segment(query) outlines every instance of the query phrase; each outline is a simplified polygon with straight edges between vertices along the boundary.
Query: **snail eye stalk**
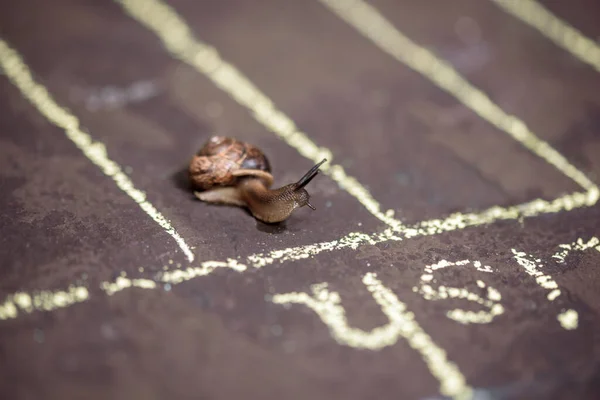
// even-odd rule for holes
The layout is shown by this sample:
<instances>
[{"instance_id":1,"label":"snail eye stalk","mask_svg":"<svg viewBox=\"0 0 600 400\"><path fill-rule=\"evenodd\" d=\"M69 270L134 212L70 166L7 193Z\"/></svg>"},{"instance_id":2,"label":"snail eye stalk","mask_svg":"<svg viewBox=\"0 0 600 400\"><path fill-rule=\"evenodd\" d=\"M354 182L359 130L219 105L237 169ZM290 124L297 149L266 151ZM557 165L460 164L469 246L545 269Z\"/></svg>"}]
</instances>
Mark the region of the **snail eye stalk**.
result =
<instances>
[{"instance_id":1,"label":"snail eye stalk","mask_svg":"<svg viewBox=\"0 0 600 400\"><path fill-rule=\"evenodd\" d=\"M323 160L311 168L295 185L295 190L298 190L303 188L304 187L318 174L320 166L327 161L327 159L323 159Z\"/></svg>"}]
</instances>

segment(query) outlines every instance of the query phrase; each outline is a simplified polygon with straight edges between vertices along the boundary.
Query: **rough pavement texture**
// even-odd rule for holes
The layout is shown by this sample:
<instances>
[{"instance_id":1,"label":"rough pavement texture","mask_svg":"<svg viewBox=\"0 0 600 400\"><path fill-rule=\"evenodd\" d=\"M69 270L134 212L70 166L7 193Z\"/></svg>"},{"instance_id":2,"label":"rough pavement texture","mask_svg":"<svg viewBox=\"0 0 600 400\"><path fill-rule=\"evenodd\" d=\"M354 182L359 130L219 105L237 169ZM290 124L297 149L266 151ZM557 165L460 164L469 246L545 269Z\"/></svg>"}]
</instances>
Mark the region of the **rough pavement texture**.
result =
<instances>
[{"instance_id":1,"label":"rough pavement texture","mask_svg":"<svg viewBox=\"0 0 600 400\"><path fill-rule=\"evenodd\" d=\"M310 286L323 281L340 294L350 325L367 331L389 322L360 280L371 271L405 303L423 329L460 369L468 384L494 399L596 399L600 394L600 251L572 254L561 265L551 258L560 245L600 235L600 205L516 221L512 220L431 236L344 249L241 273L226 269L171 287L131 288L109 296L98 286L125 271L128 276L153 279L162 271L188 265L176 243L66 138L63 131L51 124L0 74L0 293L4 298L19 291L61 290L74 283L89 288L89 301L48 312L36 311L0 322L0 397L4 399L367 399L421 399L439 397L439 384L420 357L403 339L377 352L337 343L315 312L303 305L281 306L270 301L271 294L310 290ZM316 1L171 1L199 38L214 46L320 145L331 149L337 162L366 186L385 210L394 209L398 218L409 224L458 212L513 205L537 198L551 199L580 189L570 180L419 75L387 55ZM182 172L194 151L213 134L231 135L259 146L269 156L277 185L294 181L312 164L254 120L251 114L192 68L170 57L156 36L124 13L117 3L86 0L32 0L0 4L0 36L21 54L39 82L78 118L93 138L104 143L109 154L194 249L196 264L336 239L353 231L373 233L387 228L326 175L319 175L308 187L317 210L300 209L281 227L264 226L238 208L208 206L195 200L182 184ZM463 0L450 2L377 0L370 2L409 37L446 60L508 112L516 115L596 183L600 183L600 75L531 28L484 0ZM456 307L477 311L481 309L462 300L429 301L413 291L425 266L443 260L477 259L495 270L490 274L462 268L439 272L438 279L448 286L476 288L475 281L482 279L501 293L504 313L488 324L460 324L445 315ZM600 5L592 0L552 1L544 4L589 37L600 38ZM562 293L554 302L513 257L513 247L544 260L544 271L556 281ZM568 308L579 312L576 330L563 330L556 316Z\"/></svg>"}]
</instances>

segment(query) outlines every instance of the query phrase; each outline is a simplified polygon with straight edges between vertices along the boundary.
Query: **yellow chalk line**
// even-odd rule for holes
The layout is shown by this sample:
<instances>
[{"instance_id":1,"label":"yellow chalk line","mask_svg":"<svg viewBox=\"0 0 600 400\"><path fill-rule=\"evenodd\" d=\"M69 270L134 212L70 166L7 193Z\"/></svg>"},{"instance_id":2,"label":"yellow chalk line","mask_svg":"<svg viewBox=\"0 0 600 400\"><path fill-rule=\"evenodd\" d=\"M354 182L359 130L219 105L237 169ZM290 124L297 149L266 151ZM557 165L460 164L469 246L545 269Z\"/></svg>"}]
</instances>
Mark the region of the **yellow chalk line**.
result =
<instances>
[{"instance_id":1,"label":"yellow chalk line","mask_svg":"<svg viewBox=\"0 0 600 400\"><path fill-rule=\"evenodd\" d=\"M231 64L222 59L217 50L195 38L190 28L172 7L159 0L114 0L134 19L157 35L174 58L182 61L204 75L241 105L250 110L255 119L300 153L304 157L316 163L327 157L329 161L321 169L352 196L358 200L371 214L389 226L399 230L403 227L401 222L393 217L393 209L382 213L380 205L363 185L347 174L342 166L330 164L333 157L331 150L316 145L306 133L300 131L292 120L287 116L245 76Z\"/></svg>"},{"instance_id":2,"label":"yellow chalk line","mask_svg":"<svg viewBox=\"0 0 600 400\"><path fill-rule=\"evenodd\" d=\"M0 65L7 77L47 120L65 131L66 136L78 147L89 160L101 169L103 173L111 178L121 190L137 203L144 212L149 216L172 237L173 237L190 262L194 260L194 256L190 248L165 217L147 200L144 192L136 189L133 183L118 164L108 157L105 145L98 141L94 141L91 136L83 131L80 127L80 121L65 108L61 107L52 97L44 86L34 81L31 71L17 52L8 45L4 40L0 39Z\"/></svg>"},{"instance_id":3,"label":"yellow chalk line","mask_svg":"<svg viewBox=\"0 0 600 400\"><path fill-rule=\"evenodd\" d=\"M251 268L259 269L272 264L297 261L312 258L320 254L347 249L355 250L362 245L375 245L390 241L398 241L425 236L431 236L503 220L518 220L561 211L566 211L593 204L598 200L598 193L591 193L577 193L566 195L551 201L539 199L519 205L508 207L495 206L478 213L459 213L453 214L443 219L434 219L420 222L414 225L404 228L401 232L397 232L391 228L370 234L359 232L352 232L338 239L305 245L275 250L263 253L257 253L247 256L243 262L231 259L224 261L202 261L199 266L190 266L180 269L176 269L162 273L161 281L175 284L211 274L217 267L228 268L241 272Z\"/></svg>"},{"instance_id":4,"label":"yellow chalk line","mask_svg":"<svg viewBox=\"0 0 600 400\"><path fill-rule=\"evenodd\" d=\"M587 37L568 23L559 18L538 2L533 0L491 0L503 10L519 19L525 23L535 28L554 43L570 53L581 61L590 65L598 72L600 72L600 46L593 40Z\"/></svg>"},{"instance_id":5,"label":"yellow chalk line","mask_svg":"<svg viewBox=\"0 0 600 400\"><path fill-rule=\"evenodd\" d=\"M112 295L123 290L133 287L147 289L154 289L159 287L158 283L174 285L196 278L209 275L217 269L222 268L231 269L238 272L242 272L246 270L247 266L239 263L233 259L229 259L225 262L215 261L206 261L202 263L200 267L196 267L190 266L183 269L176 269L162 272L157 281L153 280L138 278L129 278L124 272L114 282L104 281L100 286L108 295Z\"/></svg>"},{"instance_id":6,"label":"yellow chalk line","mask_svg":"<svg viewBox=\"0 0 600 400\"><path fill-rule=\"evenodd\" d=\"M31 294L21 291L8 296L0 306L0 320L4 320L16 318L21 313L31 313L34 311L50 311L70 306L70 305L88 300L89 296L87 288L80 286L70 286L67 290L51 291L47 290L31 293Z\"/></svg>"},{"instance_id":7,"label":"yellow chalk line","mask_svg":"<svg viewBox=\"0 0 600 400\"><path fill-rule=\"evenodd\" d=\"M159 277L159 281L141 278L129 278L123 273L114 281L106 281L101 283L100 288L110 295L132 287L150 289L159 288L158 283L166 283L174 285L200 277L209 275L217 269L223 268L241 272L247 271L249 266L258 269L276 262L282 263L301 260L313 257L322 252L336 251L348 248L355 250L361 245L368 244L377 244L392 240L403 240L389 229L381 233L377 233L370 235L358 232L353 232L338 240L279 250L275 250L266 254L254 254L247 257L247 264L243 264L233 258L226 261L206 261L201 263L200 267L190 266L183 269L176 269L163 272ZM600 240L593 236L587 243L580 238L570 244L564 244L557 246L561 249L551 256L562 264L572 251L584 251L592 248L600 252ZM1 316L13 315L13 310L17 310L14 299L24 294L32 297L36 295L19 292L7 297L7 301L0 308L0 319L7 319ZM520 265L524 267L529 274L535 276L543 276L533 261L529 260L530 256L524 253L515 258ZM433 270L446 266L463 265L464 261L452 263L442 261L425 269L426 274L421 277L421 284ZM476 269L483 272L492 272L491 267L482 265L478 260L472 263ZM488 289L488 300L497 301L501 299L497 291ZM553 301L560 295L560 291L553 291L548 294L548 300ZM440 298L439 293L425 293L421 288L417 288L424 296ZM448 291L448 297L469 298L462 290L456 296ZM52 303L66 307L75 302L59 302L45 302L46 305ZM43 291L43 296L48 299L53 292ZM537 284L549 284L548 277ZM51 308L45 307L35 308L41 310L59 308L59 306ZM65 291L58 291L60 299ZM77 290L88 290L83 287L76 287ZM79 301L88 300L87 295Z\"/></svg>"},{"instance_id":8,"label":"yellow chalk line","mask_svg":"<svg viewBox=\"0 0 600 400\"><path fill-rule=\"evenodd\" d=\"M360 242L375 243L391 239L398 240L425 235L431 235L502 220L516 219L594 205L599 197L598 188L582 173L576 169L561 155L530 132L520 120L506 114L484 94L472 86L448 65L397 32L401 37L406 58L410 59L416 54L420 56L412 66L437 83L446 84L451 93L465 93L462 97L464 103L493 124L502 128L526 147L546 160L587 189L587 193L575 193L563 196L551 201L539 199L511 207L493 207L478 213L453 214L445 219L433 219L408 227L401 226L391 217L393 213L380 214L378 203L368 201L373 198L357 186L345 184L347 176L341 167L331 166L328 170L334 179L348 190L375 215L393 228L398 235L388 231L371 235L354 233L333 241L274 251L266 255L258 254L248 257L249 263L258 266L270 264L273 258L282 261L306 258L321 252L352 246L358 237ZM254 111L255 117L263 122L267 121L272 130L298 150L302 155L316 161L331 153L326 149L320 149L304 134L296 131L293 122L275 108L270 100L256 88L236 69L222 60L214 48L200 42L194 38L189 28L173 9L160 1L120 0L121 4L132 16L157 34L171 53L176 57L191 65L204 74L243 105ZM353 2L365 7L372 12L378 12L362 2Z\"/></svg>"},{"instance_id":9,"label":"yellow chalk line","mask_svg":"<svg viewBox=\"0 0 600 400\"><path fill-rule=\"evenodd\" d=\"M450 94L482 118L516 140L536 155L543 159L589 192L593 190L598 191L597 186L584 174L572 165L569 161L546 142L540 139L517 117L506 113L483 92L471 84L463 77L447 62L439 58L429 50L416 44L398 30L372 6L360 0L318 0L324 5L370 40L382 50L400 62L421 74L442 89Z\"/></svg>"},{"instance_id":10,"label":"yellow chalk line","mask_svg":"<svg viewBox=\"0 0 600 400\"><path fill-rule=\"evenodd\" d=\"M51 291L47 290L29 293L22 291L17 292L6 297L4 303L0 303L0 320L16 318L19 314L19 310L26 313L30 313L34 311L50 311L70 306L77 303L89 300L89 293L87 288L83 286L69 286L68 290ZM203 262L201 267L190 267L182 269L163 272L158 281L144 278L131 278L123 271L115 281L104 281L100 283L100 289L110 296L129 288L154 289L161 287L160 283L175 285L197 277L208 275L218 268L228 268L240 272L245 271L247 267L233 259L229 259L225 262L211 261Z\"/></svg>"},{"instance_id":11,"label":"yellow chalk line","mask_svg":"<svg viewBox=\"0 0 600 400\"><path fill-rule=\"evenodd\" d=\"M390 321L387 325L377 327L368 332L361 329L349 326L339 293L328 289L327 283L316 284L311 287L313 295L303 292L295 292L275 295L272 299L273 303L285 305L298 304L303 304L312 309L329 328L334 339L340 344L356 348L363 348L373 350L378 350L396 343L399 338L404 338L412 349L419 353L433 376L437 378L440 383L440 392L455 399L467 399L471 397L472 391L456 364L447 359L447 355L420 326L416 320L414 314L408 310L406 305L399 300L396 295L377 278L375 273L366 273L363 278L363 282Z\"/></svg>"},{"instance_id":12,"label":"yellow chalk line","mask_svg":"<svg viewBox=\"0 0 600 400\"><path fill-rule=\"evenodd\" d=\"M238 272L246 271L250 267L257 269L276 263L292 262L312 258L319 254L346 249L354 250L363 245L374 245L390 241L396 241L423 236L429 236L480 225L500 220L515 220L582 207L590 202L595 203L597 197L591 197L586 193L574 193L549 202L539 199L523 205L506 208L498 207L493 207L478 214L456 214L443 219L425 221L408 228L404 231L404 235L400 235L390 228L384 231L371 234L353 232L336 240L254 254L247 257L245 264L231 258L226 261L204 261L198 266L191 265L186 268L170 270L163 273L158 280L163 283L178 284L200 277L209 275L219 268L231 269ZM146 288L157 288L155 281L144 279L138 279L122 276L113 282L103 282L100 287L109 295L131 287ZM595 248L600 252L600 245ZM0 310L7 310L1 306ZM558 257L563 254L557 253Z\"/></svg>"},{"instance_id":13,"label":"yellow chalk line","mask_svg":"<svg viewBox=\"0 0 600 400\"><path fill-rule=\"evenodd\" d=\"M130 279L123 274L113 282L104 282L100 285L101 289L105 291L109 296L126 289L131 288L154 289L158 287L156 282L152 280L140 278L136 279Z\"/></svg>"},{"instance_id":14,"label":"yellow chalk line","mask_svg":"<svg viewBox=\"0 0 600 400\"><path fill-rule=\"evenodd\" d=\"M532 151L556 167L589 191L565 196L550 202L539 200L508 208L494 207L481 214L456 214L444 220L433 220L420 223L417 228L410 228L406 230L397 221L392 219L389 224L397 231L401 231L405 237L413 237L422 234L434 234L475 225L499 219L514 219L520 216L532 216L541 213L557 211L595 203L598 198L598 188L582 174L568 163L562 156L532 134L521 121L517 120L513 117L509 117L506 121L512 129L508 133ZM287 142L299 150L301 154L315 162L332 153L324 148L318 149L314 143L304 134L294 130L295 126L292 121L275 109L270 100L265 97L260 98L261 92L249 93L243 91L230 93L237 100L255 112L255 117L266 125L280 130L276 132ZM442 386L442 393L461 397L471 390L464 382L464 378L453 363L440 363L440 354L431 355L432 343L426 343L429 351L422 354L424 359L432 369L429 362L433 360L434 369L432 373L439 379ZM253 85L227 63L209 68L206 74L212 73L213 81L222 87L228 88L226 82L232 82L231 73L235 78L242 77L238 82L247 83L242 89L252 89ZM369 235L358 233L348 235L350 245L344 244L344 237L338 241L342 247L354 246L361 242L377 243L387 240L397 240L402 239L389 230L381 234ZM338 183L344 188L343 182L350 183L350 188L345 188L353 195L365 195L352 184L352 179L345 181L348 177L340 166L334 166L326 169L334 179L338 178ZM317 249L305 246L306 251L300 251L300 258L313 255L315 251L332 250L338 248L338 243L330 242L326 245L319 244ZM204 48L196 48L193 54L193 60L204 54L204 61L220 61L217 53L205 54L213 49L205 45ZM198 272L192 268L188 268L188 275L177 277L180 282L198 276L206 275L215 269L207 269L204 262ZM375 215L383 221L392 217L389 213L383 214L379 211L379 205L371 196L372 202L361 202ZM156 287L144 281L139 284L118 282L116 288L137 286L142 287ZM428 336L423 332L425 336L419 335L408 340L411 346L419 346ZM444 385L450 375L456 378L453 383L459 382L458 387ZM248 95L257 97L252 101L259 106L250 107L242 101L249 100ZM183 46L181 56L185 56L192 47ZM469 106L468 100L459 98L465 105ZM444 80L439 80L438 84L443 88L448 89L443 86ZM254 256L258 262L270 260L261 260L261 256ZM196 67L205 67L210 64L200 63ZM494 125L501 127L502 125L488 119ZM108 292L114 289L108 286L104 289ZM452 374L451 368L455 368L456 374ZM123 3L135 3L135 1L124 1ZM168 42L161 37L168 47ZM442 373L434 368L441 368ZM198 47L199 43L191 43ZM492 102L480 92L490 103ZM224 266L231 267L227 262ZM163 4L152 2L160 6ZM439 365L445 365L442 369ZM355 187L354 192L350 189ZM384 306L383 301L380 305Z\"/></svg>"},{"instance_id":15,"label":"yellow chalk line","mask_svg":"<svg viewBox=\"0 0 600 400\"><path fill-rule=\"evenodd\" d=\"M577 329L579 321L578 315L577 311L573 310L574 309L570 309L564 311L557 315L557 319L562 327L567 330L572 330Z\"/></svg>"},{"instance_id":16,"label":"yellow chalk line","mask_svg":"<svg viewBox=\"0 0 600 400\"><path fill-rule=\"evenodd\" d=\"M495 206L478 213L456 213L442 219L434 219L417 223L405 228L399 233L388 227L385 231L369 234L358 232L353 232L336 240L276 250L264 253L258 253L251 255L246 258L248 266L259 268L278 262L295 261L311 258L321 253L340 250L346 248L355 249L362 245L374 245L389 241L398 241L423 236L430 236L482 225L504 220L517 220L546 214L572 210L577 208L594 205L597 201L599 196L598 190L591 190L587 193L576 193L565 195L551 201L537 199L523 204L507 207Z\"/></svg>"}]
</instances>

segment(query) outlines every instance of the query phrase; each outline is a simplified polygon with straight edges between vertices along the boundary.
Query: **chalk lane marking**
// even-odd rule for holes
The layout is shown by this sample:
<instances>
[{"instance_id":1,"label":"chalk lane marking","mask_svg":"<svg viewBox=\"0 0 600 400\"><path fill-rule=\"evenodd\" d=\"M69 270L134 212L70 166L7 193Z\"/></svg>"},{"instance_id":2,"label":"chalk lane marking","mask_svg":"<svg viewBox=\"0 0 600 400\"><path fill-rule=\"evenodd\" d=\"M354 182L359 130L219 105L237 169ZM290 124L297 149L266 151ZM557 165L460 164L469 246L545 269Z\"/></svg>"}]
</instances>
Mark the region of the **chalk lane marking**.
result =
<instances>
[{"instance_id":1,"label":"chalk lane marking","mask_svg":"<svg viewBox=\"0 0 600 400\"><path fill-rule=\"evenodd\" d=\"M506 208L498 207L493 207L478 214L460 214L452 215L442 220L432 220L422 222L410 227L401 236L389 227L384 231L371 234L353 232L336 240L276 250L264 253L256 253L246 257L244 262L231 258L224 261L205 261L195 265L191 264L186 267L169 270L162 273L155 281L164 284L177 284L210 275L217 269L230 269L238 272L242 272L253 269L259 269L275 263L281 264L313 258L319 254L348 249L354 250L363 245L375 245L391 241L399 241L424 236L429 236L480 225L500 220L517 220L527 217L533 217L549 213L565 211L584 206L589 199L586 194L578 193L574 195L568 195L552 201L538 200L523 205ZM145 288L158 288L158 285L154 285L141 278L129 278L123 274L114 282L103 282L100 287L108 294L113 294L132 287ZM596 249L600 252L600 245Z\"/></svg>"},{"instance_id":2,"label":"chalk lane marking","mask_svg":"<svg viewBox=\"0 0 600 400\"><path fill-rule=\"evenodd\" d=\"M226 268L241 272L251 269L259 269L275 263L282 264L288 262L299 261L312 258L320 254L347 249L355 250L362 245L375 245L391 241L400 241L425 236L431 236L503 220L510 220L514 221L546 214L566 211L593 204L597 201L597 194L591 196L585 193L576 193L563 196L557 199L549 201L538 199L531 202L509 207L492 207L479 213L459 213L453 214L443 219L436 219L425 221L409 226L398 232L391 228L370 234L359 232L353 232L334 240L252 254L241 260L230 258L225 261L208 261L200 262L199 266L193 265L165 272L160 279L165 283L175 284L209 275L219 268Z\"/></svg>"},{"instance_id":3,"label":"chalk lane marking","mask_svg":"<svg viewBox=\"0 0 600 400\"><path fill-rule=\"evenodd\" d=\"M141 209L175 240L190 263L194 260L194 256L189 246L164 216L148 201L145 193L136 188L133 183L118 164L108 157L105 145L98 141L94 141L91 136L83 131L80 127L80 121L65 108L61 107L52 97L42 84L35 82L32 72L17 52L9 46L7 42L0 38L0 66L11 83L18 88L23 96L51 123L64 130L66 137L72 141L92 163L101 169L104 174L111 178L122 191L138 204Z\"/></svg>"},{"instance_id":4,"label":"chalk lane marking","mask_svg":"<svg viewBox=\"0 0 600 400\"><path fill-rule=\"evenodd\" d=\"M518 19L536 29L543 35L560 47L570 53L581 61L591 66L598 72L600 72L600 45L593 40L587 37L578 30L552 13L537 1L531 0L490 0L503 10Z\"/></svg>"},{"instance_id":5,"label":"chalk lane marking","mask_svg":"<svg viewBox=\"0 0 600 400\"><path fill-rule=\"evenodd\" d=\"M436 234L494 222L500 220L513 220L594 205L600 196L599 188L546 143L537 138L520 120L506 114L484 94L472 86L446 63L400 34L405 59L417 55L414 67L436 83L435 78L449 83L448 90L456 95L456 88L465 93L465 103L479 115L510 134L526 147L550 163L585 188L586 192L569 194L550 201L539 199L509 207L493 207L478 213L455 213L443 219L434 219L406 227L391 219L392 212L380 213L378 204L368 193L353 185L352 194L381 220L386 220L391 228L381 233L368 234L353 232L336 240L274 251L250 256L247 261L256 265L266 265L276 259L280 261L304 259L324 251L330 251L355 246L357 242L375 244L384 241ZM275 108L272 102L235 68L221 59L216 49L194 39L190 29L171 7L158 0L117 0L130 15L158 35L172 55L197 69L239 102L252 110L259 121L264 123L303 155L315 161L331 153L327 149L319 148L303 133L296 131L293 122ZM346 174L335 166L331 166L332 179L344 186ZM364 3L355 1L351 4L362 4L372 16L377 11ZM335 1L321 0L325 3L336 3ZM396 30L384 21L388 29Z\"/></svg>"},{"instance_id":6,"label":"chalk lane marking","mask_svg":"<svg viewBox=\"0 0 600 400\"><path fill-rule=\"evenodd\" d=\"M338 240L293 248L277 250L264 254L254 254L246 257L246 263L242 263L235 259L229 259L225 261L207 261L200 263L200 266L193 266L161 272L160 276L155 280L140 278L128 278L124 272L114 281L103 282L100 286L107 294L111 295L126 289L134 287L148 289L160 288L160 284L170 284L174 285L201 277L208 276L218 269L228 269L238 272L243 272L254 269L259 269L277 262L281 264L310 258L322 252L341 250L348 248L354 250L365 244L375 245L390 240L402 240L388 229L388 237L384 234L377 234L369 235L357 232L352 233ZM559 250L552 257L559 263L564 263L566 258L574 251L584 251L590 249L594 249L600 252L600 239L593 237L586 242L580 238L572 243L559 245ZM538 270L533 257L515 250L512 254L519 264L531 275L536 277L545 275ZM491 272L490 267L474 261L473 266L478 270L484 272ZM556 299L557 292L548 292L550 302ZM11 299L19 294L16 293L7 297L7 303L14 303ZM540 281L548 286L549 278L545 278ZM74 303L64 303L64 307L68 306ZM465 261L453 263L458 265ZM86 295L82 300L88 300ZM492 300L498 298L492 295ZM433 265L429 270L434 271ZM527 263L527 268L523 265Z\"/></svg>"},{"instance_id":7,"label":"chalk lane marking","mask_svg":"<svg viewBox=\"0 0 600 400\"><path fill-rule=\"evenodd\" d=\"M586 205L591 202L595 203L598 198L598 189L590 182L584 181L588 179L573 168L569 169L570 164L561 163L561 155L555 152L554 154L546 148L540 148L536 147L541 141L534 136L532 137L540 142L529 141L535 145L527 146L527 140L532 138L523 132L523 127L517 123L521 121L509 121L517 128L511 135L526 145L529 149L560 169L562 167L561 171L587 189L587 193L576 193L572 195L568 195L551 202L546 202L542 200L537 200L518 206L511 208L504 208L494 207L487 211L494 210L490 213L487 213L481 216L474 214L457 214L453 215L452 219L447 219L443 222L450 223L439 225L440 220L425 221L420 227L415 229L414 227L407 231L402 232L408 237L412 237L417 236L421 233L434 234L456 229L463 229L471 223L476 223L482 221L481 217L485 218L491 215L494 221L501 218L510 219L515 215L518 217L535 215L539 212L556 212L563 209L571 209L575 207ZM347 236L350 240L351 245L356 244L356 237L361 241L367 241L373 243L380 239L380 241L399 239L400 237L390 230L386 230L383 234L378 233L372 238L365 234L357 233L351 234ZM116 288L138 287L147 288L154 288L152 281L142 280L133 280L128 282L126 277L122 277L121 281L117 280ZM208 264L203 263L201 268L188 268L189 277L201 276L209 274L214 268L205 268ZM290 138L298 140L302 137L293 132L287 138L288 143L292 141ZM117 291L109 286L104 286L105 290L110 294ZM278 116L275 112L274 122L270 120L273 125L276 126ZM232 268L229 262L217 266ZM335 249L337 244L330 246L326 246L322 249ZM232 71L226 69L220 74L225 76ZM398 231L397 227L402 225L387 224L394 227L394 231ZM452 388L448 389L446 386L445 393L452 393ZM187 277L179 277L180 281L186 280ZM464 390L471 390L465 383ZM239 270L244 270L245 266L238 266ZM390 217L390 213L382 214L385 217ZM553 156L545 159L544 154ZM457 369L458 376L464 378ZM310 255L314 249L311 248L308 253ZM218 263L220 262L210 261L205 263ZM427 353L424 357L427 363ZM442 378L440 381L442 385L444 384ZM262 115L258 113L258 118ZM260 261L260 257L255 259ZM322 154L317 158L321 158Z\"/></svg>"},{"instance_id":8,"label":"chalk lane marking","mask_svg":"<svg viewBox=\"0 0 600 400\"><path fill-rule=\"evenodd\" d=\"M443 90L447 92L487 122L509 135L534 154L546 161L586 190L589 195L594 194L598 199L598 187L583 173L576 168L562 155L533 133L522 120L505 112L482 91L470 83L446 61L438 57L434 53L412 41L392 25L376 8L361 0L318 0L335 14L373 42L377 47L394 58L422 75Z\"/></svg>"},{"instance_id":9,"label":"chalk lane marking","mask_svg":"<svg viewBox=\"0 0 600 400\"><path fill-rule=\"evenodd\" d=\"M399 300L396 295L379 280L375 273L368 273L363 276L362 281L389 320L388 324L374 328L368 332L361 329L349 326L339 293L329 290L327 283L316 284L311 287L313 295L303 292L296 292L274 295L272 299L274 303L286 306L293 304L302 304L312 309L329 329L333 338L341 345L372 350L380 350L397 342L399 338L404 338L412 349L418 352L433 376L437 378L440 384L440 392L455 399L471 399L472 391L456 364L447 359L447 355L420 326L416 320L414 314L407 309L406 305Z\"/></svg>"},{"instance_id":10,"label":"chalk lane marking","mask_svg":"<svg viewBox=\"0 0 600 400\"><path fill-rule=\"evenodd\" d=\"M305 259L321 253L346 248L354 249L363 244L376 244L391 240L399 240L420 236L426 236L493 222L499 220L510 220L573 209L594 204L598 198L597 188L593 188L587 193L577 193L565 196L549 202L541 199L513 207L493 207L481 213L464 214L460 213L454 214L444 219L435 219L419 223L399 231L388 229L381 233L368 234L355 232L333 241L273 251L265 254L255 254L248 257L248 264L255 268L263 267L277 261L281 262ZM177 240L189 259L193 259L193 255L183 240L153 206L145 200L145 194L134 188L133 184L117 164L107 158L105 147L101 143L93 141L90 136L80 130L78 119L56 104L44 87L34 82L31 73L16 52L9 47L4 41L0 41L0 62L7 76L38 109L49 120L65 130L67 135L84 153L90 160L115 180L118 186L132 198ZM186 269L176 270L164 275L162 280L167 283L178 283L209 274L218 267L225 267L240 271L246 270L246 266L233 259L226 262L214 261L205 261L198 267L191 266ZM139 287L150 288L155 286L143 280L130 280L123 276L116 283L106 283L105 291L110 294L129 287ZM73 303L59 300L56 307L66 306ZM63 299L61 290L57 298ZM13 304L9 297L8 304ZM9 312L7 316L15 313Z\"/></svg>"},{"instance_id":11,"label":"chalk lane marking","mask_svg":"<svg viewBox=\"0 0 600 400\"><path fill-rule=\"evenodd\" d=\"M74 304L89 300L89 293L87 288L82 286L69 286L68 290L59 290L55 291L47 290L29 293L21 291L8 296L0 306L0 320L14 319L21 313L29 314L35 311L52 311L60 308L64 308Z\"/></svg>"},{"instance_id":12,"label":"chalk lane marking","mask_svg":"<svg viewBox=\"0 0 600 400\"><path fill-rule=\"evenodd\" d=\"M317 146L306 133L300 131L294 122L285 114L241 72L231 64L221 58L217 49L197 39L191 29L172 7L159 0L114 0L134 19L158 36L173 58L180 60L205 76L237 102L251 111L254 118L290 146L298 151L301 155L315 163L325 158L330 161L322 166L321 170L336 182L344 190L356 199L374 216L387 225L399 230L403 227L401 222L393 217L394 210L381 211L380 205L363 185L353 177L348 175L342 166L332 164L333 155L330 149Z\"/></svg>"},{"instance_id":13,"label":"chalk lane marking","mask_svg":"<svg viewBox=\"0 0 600 400\"><path fill-rule=\"evenodd\" d=\"M593 205L598 201L598 190L592 190L587 193L576 193L565 195L550 201L538 199L515 206L505 207L495 206L478 213L456 213L442 219L434 219L420 222L406 227L399 233L390 228L383 231L370 234L359 232L352 232L340 238L335 240L253 254L247 257L248 265L258 268L278 262L296 261L311 258L319 254L349 248L354 250L363 245L374 245L390 241L399 241L424 236L431 236L500 221L515 221L538 216L572 210Z\"/></svg>"}]
</instances>

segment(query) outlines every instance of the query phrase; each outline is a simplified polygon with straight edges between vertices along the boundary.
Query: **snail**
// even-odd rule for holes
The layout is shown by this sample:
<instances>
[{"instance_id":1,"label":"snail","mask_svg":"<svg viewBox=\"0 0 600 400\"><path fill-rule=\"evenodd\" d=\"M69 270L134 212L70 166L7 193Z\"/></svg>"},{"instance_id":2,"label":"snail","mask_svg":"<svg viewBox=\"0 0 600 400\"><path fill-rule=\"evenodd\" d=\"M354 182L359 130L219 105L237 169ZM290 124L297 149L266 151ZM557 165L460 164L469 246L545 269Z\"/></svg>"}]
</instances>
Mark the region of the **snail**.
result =
<instances>
[{"instance_id":1,"label":"snail","mask_svg":"<svg viewBox=\"0 0 600 400\"><path fill-rule=\"evenodd\" d=\"M305 187L318 173L321 165L328 160L324 159L313 167L301 178L295 183L289 184L277 189L269 189L273 183L270 163L261 150L254 146L229 137L215 136L207 141L191 160L188 171L190 181L193 187L195 196L201 200L208 203L232 205L246 207L256 219L266 223L275 223L283 221L289 217L293 211L304 206L316 210L309 202L310 196Z\"/></svg>"}]
</instances>

